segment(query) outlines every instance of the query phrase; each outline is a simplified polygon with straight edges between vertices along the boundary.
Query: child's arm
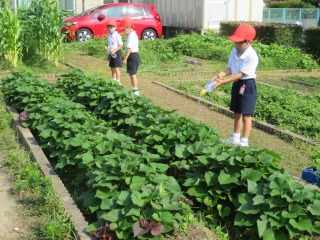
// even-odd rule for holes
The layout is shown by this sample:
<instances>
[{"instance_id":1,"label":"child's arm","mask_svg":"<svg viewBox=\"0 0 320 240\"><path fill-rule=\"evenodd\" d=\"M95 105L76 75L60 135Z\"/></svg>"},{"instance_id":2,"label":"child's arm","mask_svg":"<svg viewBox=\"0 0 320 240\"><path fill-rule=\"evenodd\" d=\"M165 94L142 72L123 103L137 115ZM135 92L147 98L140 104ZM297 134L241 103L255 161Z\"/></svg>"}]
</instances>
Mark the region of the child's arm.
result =
<instances>
[{"instance_id":1,"label":"child's arm","mask_svg":"<svg viewBox=\"0 0 320 240\"><path fill-rule=\"evenodd\" d=\"M128 58L131 53L132 49L130 48L128 48L125 56L123 60L124 65L125 64Z\"/></svg>"},{"instance_id":2,"label":"child's arm","mask_svg":"<svg viewBox=\"0 0 320 240\"><path fill-rule=\"evenodd\" d=\"M216 78L221 79L226 76L232 75L231 74L231 70L232 69L228 68L227 69L223 71L218 73L216 77Z\"/></svg>"},{"instance_id":3,"label":"child's arm","mask_svg":"<svg viewBox=\"0 0 320 240\"><path fill-rule=\"evenodd\" d=\"M215 88L216 88L222 85L227 83L236 81L242 78L245 74L241 72L238 73L224 80L222 80L223 77L231 75L231 71L230 68L229 68L222 72L219 72L216 77L215 76L212 80L217 82L215 86Z\"/></svg>"},{"instance_id":4,"label":"child's arm","mask_svg":"<svg viewBox=\"0 0 320 240\"><path fill-rule=\"evenodd\" d=\"M112 54L113 54L122 48L123 45L119 45L117 48L109 52Z\"/></svg>"}]
</instances>

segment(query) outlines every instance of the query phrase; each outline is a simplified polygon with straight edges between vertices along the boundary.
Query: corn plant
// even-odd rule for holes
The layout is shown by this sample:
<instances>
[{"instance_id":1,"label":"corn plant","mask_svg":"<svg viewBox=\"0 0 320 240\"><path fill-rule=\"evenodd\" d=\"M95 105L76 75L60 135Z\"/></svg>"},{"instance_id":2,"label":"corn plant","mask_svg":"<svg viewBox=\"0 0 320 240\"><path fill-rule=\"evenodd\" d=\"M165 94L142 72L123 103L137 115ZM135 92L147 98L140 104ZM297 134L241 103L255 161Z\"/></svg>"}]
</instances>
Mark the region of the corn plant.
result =
<instances>
[{"instance_id":1,"label":"corn plant","mask_svg":"<svg viewBox=\"0 0 320 240\"><path fill-rule=\"evenodd\" d=\"M18 17L17 13L13 12L7 3L5 1L4 5L4 9L0 9L0 27L1 31L0 36L1 41L0 42L0 50L5 58L14 68L17 67L18 62L22 55L22 42L21 37L22 29L20 21Z\"/></svg>"},{"instance_id":2,"label":"corn plant","mask_svg":"<svg viewBox=\"0 0 320 240\"><path fill-rule=\"evenodd\" d=\"M45 38L42 39L44 40L43 44L45 47L45 56L49 61L54 63L56 67L57 65L58 67L58 58L62 45L62 41L65 36L61 34L62 22L62 16L61 14L59 1L55 0L50 0L46 1L39 1L44 5L44 9L48 10L47 11L44 15L45 21L48 25L44 27Z\"/></svg>"},{"instance_id":3,"label":"corn plant","mask_svg":"<svg viewBox=\"0 0 320 240\"><path fill-rule=\"evenodd\" d=\"M35 55L35 54L53 63L57 66L58 64L58 59L61 49L64 36L61 32L63 18L64 14L60 7L59 0L32 0L29 8L20 10L21 16L24 22L25 46L25 52L30 56Z\"/></svg>"}]
</instances>

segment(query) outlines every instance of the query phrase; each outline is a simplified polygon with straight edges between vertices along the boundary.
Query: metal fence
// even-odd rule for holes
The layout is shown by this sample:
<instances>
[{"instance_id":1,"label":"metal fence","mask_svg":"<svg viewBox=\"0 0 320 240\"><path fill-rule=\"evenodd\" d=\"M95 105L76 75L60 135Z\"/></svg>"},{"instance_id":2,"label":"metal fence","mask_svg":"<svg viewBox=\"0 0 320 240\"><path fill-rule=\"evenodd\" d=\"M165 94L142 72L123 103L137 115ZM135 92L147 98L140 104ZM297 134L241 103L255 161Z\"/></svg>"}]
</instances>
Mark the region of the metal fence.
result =
<instances>
[{"instance_id":1,"label":"metal fence","mask_svg":"<svg viewBox=\"0 0 320 240\"><path fill-rule=\"evenodd\" d=\"M63 9L71 12L75 12L75 8L76 0L61 0L60 2L62 10ZM17 7L22 8L28 8L30 5L32 1L30 0L17 0Z\"/></svg>"},{"instance_id":2,"label":"metal fence","mask_svg":"<svg viewBox=\"0 0 320 240\"><path fill-rule=\"evenodd\" d=\"M263 22L270 23L275 23L296 24L300 25L303 27L315 27L320 25L320 9L314 8L264 8L263 11Z\"/></svg>"},{"instance_id":3,"label":"metal fence","mask_svg":"<svg viewBox=\"0 0 320 240\"><path fill-rule=\"evenodd\" d=\"M17 7L20 8L28 8L30 6L31 2L31 0L18 0L17 3Z\"/></svg>"}]
</instances>

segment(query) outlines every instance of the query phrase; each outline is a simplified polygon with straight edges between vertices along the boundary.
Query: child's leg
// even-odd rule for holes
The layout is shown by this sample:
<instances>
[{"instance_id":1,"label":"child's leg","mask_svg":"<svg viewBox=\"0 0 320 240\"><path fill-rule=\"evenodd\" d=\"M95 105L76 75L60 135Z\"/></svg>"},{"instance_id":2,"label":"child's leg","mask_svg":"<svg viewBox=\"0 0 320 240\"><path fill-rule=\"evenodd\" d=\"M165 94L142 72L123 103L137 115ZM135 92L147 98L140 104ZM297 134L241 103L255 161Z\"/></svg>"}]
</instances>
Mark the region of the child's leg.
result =
<instances>
[{"instance_id":1,"label":"child's leg","mask_svg":"<svg viewBox=\"0 0 320 240\"><path fill-rule=\"evenodd\" d=\"M115 69L114 67L116 80L120 82L121 72L120 74L120 69L121 68L117 67Z\"/></svg>"},{"instance_id":2,"label":"child's leg","mask_svg":"<svg viewBox=\"0 0 320 240\"><path fill-rule=\"evenodd\" d=\"M112 78L116 80L117 79L116 76L116 69L115 68L111 68Z\"/></svg>"},{"instance_id":3,"label":"child's leg","mask_svg":"<svg viewBox=\"0 0 320 240\"><path fill-rule=\"evenodd\" d=\"M250 135L252 127L252 115L243 115L243 118L242 116L244 126L243 131L243 136L241 137L248 139Z\"/></svg>"},{"instance_id":4,"label":"child's leg","mask_svg":"<svg viewBox=\"0 0 320 240\"><path fill-rule=\"evenodd\" d=\"M247 114L248 115L243 115L242 120L243 118L243 126L244 124L243 131L243 136L241 137L239 145L242 146L247 147L249 146L248 142L248 138L249 138L252 126L252 116Z\"/></svg>"},{"instance_id":5,"label":"child's leg","mask_svg":"<svg viewBox=\"0 0 320 240\"><path fill-rule=\"evenodd\" d=\"M137 85L138 87L138 82L136 74L129 74L131 80L131 84L133 89L137 89L138 88Z\"/></svg>"},{"instance_id":6,"label":"child's leg","mask_svg":"<svg viewBox=\"0 0 320 240\"><path fill-rule=\"evenodd\" d=\"M234 133L240 134L242 127L242 114L240 113L235 112L234 115Z\"/></svg>"},{"instance_id":7,"label":"child's leg","mask_svg":"<svg viewBox=\"0 0 320 240\"><path fill-rule=\"evenodd\" d=\"M242 126L242 114L234 112L234 131L232 135L227 139L222 140L222 142L226 142L230 143L234 145L238 145L240 141L240 134Z\"/></svg>"},{"instance_id":8,"label":"child's leg","mask_svg":"<svg viewBox=\"0 0 320 240\"><path fill-rule=\"evenodd\" d=\"M129 74L131 81L132 88L134 92L134 94L138 95L139 97L139 93L137 85L138 85L138 82L136 74Z\"/></svg>"}]
</instances>

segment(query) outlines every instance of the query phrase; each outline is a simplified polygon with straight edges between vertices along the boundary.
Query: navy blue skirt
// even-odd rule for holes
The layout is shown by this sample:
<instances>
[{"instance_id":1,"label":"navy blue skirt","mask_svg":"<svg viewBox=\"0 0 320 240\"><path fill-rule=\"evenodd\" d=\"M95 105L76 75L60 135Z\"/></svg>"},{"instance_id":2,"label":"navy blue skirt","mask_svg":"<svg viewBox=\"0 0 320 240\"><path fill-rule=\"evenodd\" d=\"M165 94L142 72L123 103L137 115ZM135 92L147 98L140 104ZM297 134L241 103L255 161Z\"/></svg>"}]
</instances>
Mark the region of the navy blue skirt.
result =
<instances>
[{"instance_id":1,"label":"navy blue skirt","mask_svg":"<svg viewBox=\"0 0 320 240\"><path fill-rule=\"evenodd\" d=\"M254 79L249 79L247 80L239 80L234 82L232 86L232 93L230 107L230 111L231 111L242 114L248 115L252 115L254 114L257 96L257 87ZM240 90L242 86L245 86L245 90L244 90L243 94L240 94Z\"/></svg>"}]
</instances>

